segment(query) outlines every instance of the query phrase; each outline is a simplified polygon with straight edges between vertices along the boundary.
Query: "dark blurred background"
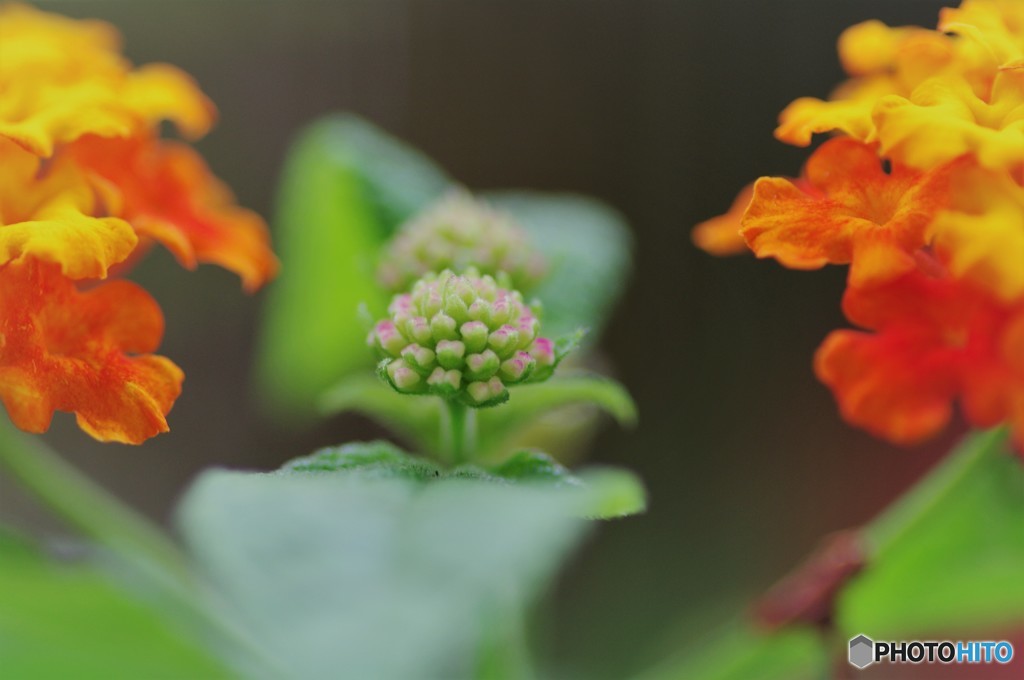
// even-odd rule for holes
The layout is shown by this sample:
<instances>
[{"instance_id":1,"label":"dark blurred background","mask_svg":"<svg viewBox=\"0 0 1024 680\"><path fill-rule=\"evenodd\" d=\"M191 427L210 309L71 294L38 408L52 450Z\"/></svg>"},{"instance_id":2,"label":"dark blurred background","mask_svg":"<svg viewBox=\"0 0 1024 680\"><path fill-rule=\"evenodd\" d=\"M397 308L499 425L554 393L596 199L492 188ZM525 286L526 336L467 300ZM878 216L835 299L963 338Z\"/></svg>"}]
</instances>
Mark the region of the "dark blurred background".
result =
<instances>
[{"instance_id":1,"label":"dark blurred background","mask_svg":"<svg viewBox=\"0 0 1024 680\"><path fill-rule=\"evenodd\" d=\"M929 466L958 433L916 450L894 449L842 424L829 392L813 379L810 356L828 331L844 324L839 308L844 271L790 272L747 256L717 260L694 249L688 236L692 224L725 210L741 185L762 174L796 174L808 152L778 144L771 135L777 113L798 95L824 96L842 77L833 46L842 28L866 19L934 25L941 2L906 0L717 0L704 2L561 0L237 0L146 2L87 1L38 3L47 10L112 21L124 32L127 55L138 63L167 60L192 73L221 110L220 124L198 147L243 204L271 217L279 173L290 142L304 125L329 111L354 111L420 148L471 188L531 188L592 194L621 210L631 222L637 242L635 275L604 340L604 348L640 406L641 427L628 433L607 424L590 459L630 467L646 479L652 502L646 516L602 525L559 580L536 636L559 676L619 677L699 638L784 573L829 532L866 521ZM210 266L186 273L164 252L155 252L132 274L160 300L168 320L163 352L186 369L185 391L171 414L172 432L136 448L96 444L60 415L47 439L70 460L125 500L163 523L189 480L206 465L268 469L320 446L382 434L365 420L344 416L308 432L279 430L260 413L251 384L253 353L263 294L244 296L234 276ZM8 483L0 486L2 519L26 527L51 527L40 510Z\"/></svg>"}]
</instances>

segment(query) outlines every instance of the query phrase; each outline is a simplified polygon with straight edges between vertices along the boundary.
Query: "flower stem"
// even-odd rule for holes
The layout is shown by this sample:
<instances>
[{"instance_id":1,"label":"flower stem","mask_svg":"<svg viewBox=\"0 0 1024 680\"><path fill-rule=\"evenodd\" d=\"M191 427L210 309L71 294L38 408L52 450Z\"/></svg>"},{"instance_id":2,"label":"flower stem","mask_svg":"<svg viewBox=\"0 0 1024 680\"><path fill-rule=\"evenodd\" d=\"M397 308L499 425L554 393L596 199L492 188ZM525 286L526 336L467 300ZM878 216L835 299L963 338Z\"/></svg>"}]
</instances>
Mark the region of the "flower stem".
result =
<instances>
[{"instance_id":1,"label":"flower stem","mask_svg":"<svg viewBox=\"0 0 1024 680\"><path fill-rule=\"evenodd\" d=\"M442 436L450 461L454 465L459 465L471 459L475 454L477 436L476 417L476 412L460 402L453 400L445 400L446 408L446 417L442 425L443 431Z\"/></svg>"}]
</instances>

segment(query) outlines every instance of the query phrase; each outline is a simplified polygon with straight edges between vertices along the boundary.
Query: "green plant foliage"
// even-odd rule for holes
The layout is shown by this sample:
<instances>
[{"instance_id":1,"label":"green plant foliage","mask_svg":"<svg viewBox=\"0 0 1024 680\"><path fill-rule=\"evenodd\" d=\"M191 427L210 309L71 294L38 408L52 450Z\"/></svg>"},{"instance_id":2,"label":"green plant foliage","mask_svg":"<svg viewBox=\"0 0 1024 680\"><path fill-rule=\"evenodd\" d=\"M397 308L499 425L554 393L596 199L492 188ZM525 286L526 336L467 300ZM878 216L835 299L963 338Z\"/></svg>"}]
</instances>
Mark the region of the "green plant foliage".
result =
<instances>
[{"instance_id":1,"label":"green plant foliage","mask_svg":"<svg viewBox=\"0 0 1024 680\"><path fill-rule=\"evenodd\" d=\"M481 458L493 457L501 450L504 443L529 426L542 416L562 407L578 405L592 405L610 414L623 426L633 426L636 421L636 408L627 390L620 384L608 378L594 375L557 375L544 383L517 386L513 391L510 400L498 409L478 411L479 435L477 449ZM355 411L372 418L390 429L421 451L437 453L440 447L439 430L441 400L418 398L398 394L373 375L357 375L346 379L327 392L320 404L325 413Z\"/></svg>"},{"instance_id":2,"label":"green plant foliage","mask_svg":"<svg viewBox=\"0 0 1024 680\"><path fill-rule=\"evenodd\" d=\"M837 622L844 635L857 633L901 639L930 634L953 634L1018 628L1024 624L1024 464L1011 449L1004 430L972 436L918 487L868 528L868 535L878 550L866 569L844 591L839 598Z\"/></svg>"},{"instance_id":3,"label":"green plant foliage","mask_svg":"<svg viewBox=\"0 0 1024 680\"><path fill-rule=\"evenodd\" d=\"M598 338L624 289L631 267L632 235L623 216L599 201L576 195L545 194L537 192L508 191L485 194L485 198L498 208L507 211L517 218L531 236L533 242L547 259L550 269L548 276L531 293L544 304L543 333L550 337L573 333L580 327L590 329L592 341Z\"/></svg>"},{"instance_id":4,"label":"green plant foliage","mask_svg":"<svg viewBox=\"0 0 1024 680\"><path fill-rule=\"evenodd\" d=\"M519 614L524 603L532 601L588 526L575 517L579 498L573 494L555 493L541 485L498 484L453 473L425 484L423 467L411 466L385 444L348 447L295 462L283 473L263 474L215 471L204 473L184 498L178 517L183 536L203 571L253 642L291 677L399 678L471 676L482 644L494 642L493 623Z\"/></svg>"},{"instance_id":5,"label":"green plant foliage","mask_svg":"<svg viewBox=\"0 0 1024 680\"><path fill-rule=\"evenodd\" d=\"M234 676L198 646L187 640L155 610L115 587L101 571L82 561L63 563L42 556L26 543L0 532L0 675L6 678L74 678L78 680L116 680L202 678L226 678Z\"/></svg>"},{"instance_id":6,"label":"green plant foliage","mask_svg":"<svg viewBox=\"0 0 1024 680\"><path fill-rule=\"evenodd\" d=\"M260 381L272 415L297 422L316 416L315 403L322 393L341 379L372 367L374 361L364 345L367 328L357 311L364 305L369 319L381 317L389 299L376 281L375 270L382 248L401 223L441 195L453 182L425 156L355 116L339 114L316 122L298 139L289 155L282 178L274 233L283 271L271 287L261 341ZM574 333L579 328L589 328L595 341L622 290L630 268L631 235L622 217L598 201L578 196L509 192L492 194L489 199L521 220L550 265L550 274L533 293L544 305L544 332L548 337Z\"/></svg>"},{"instance_id":7,"label":"green plant foliage","mask_svg":"<svg viewBox=\"0 0 1024 680\"><path fill-rule=\"evenodd\" d=\"M637 680L752 680L816 680L829 677L828 670L830 663L826 647L819 633L811 629L794 628L775 633L760 633L747 624L735 624L678 661L672 661L640 676Z\"/></svg>"},{"instance_id":8,"label":"green plant foliage","mask_svg":"<svg viewBox=\"0 0 1024 680\"><path fill-rule=\"evenodd\" d=\"M864 529L869 551L867 567L841 590L836 599L834 648L798 626L760 635L739 626L677 664L671 663L643 678L777 678L824 677L824 661L829 650L842 659L846 640L860 633L878 639L932 639L1017 630L1024 624L1024 480L1024 465L1009 443L1005 429L973 434L917 485ZM779 670L772 675L755 671L761 665ZM800 668L819 669L818 673L804 672Z\"/></svg>"},{"instance_id":9,"label":"green plant foliage","mask_svg":"<svg viewBox=\"0 0 1024 680\"><path fill-rule=\"evenodd\" d=\"M274 234L283 269L272 287L266 309L260 367L263 390L274 414L299 418L313 416L315 401L326 388L351 372L372 366L372 358L365 345L367 328L359 321L358 310L364 303L373 315L382 315L388 299L374 279L378 252L397 225L422 205L440 195L448 184L447 176L425 158L359 118L336 115L313 124L298 140L288 158L282 179Z\"/></svg>"},{"instance_id":10,"label":"green plant foliage","mask_svg":"<svg viewBox=\"0 0 1024 680\"><path fill-rule=\"evenodd\" d=\"M377 441L366 443L355 443L327 448L286 463L275 475L305 475L339 476L371 480L386 479L403 479L423 483L432 483L455 479L472 480L493 485L525 485L575 499L577 515L593 518L612 518L643 512L646 506L646 493L640 480L628 471L603 467L590 468L576 475L544 453L526 450L517 452L496 466L463 465L449 470L420 457L409 455L389 442Z\"/></svg>"},{"instance_id":11,"label":"green plant foliage","mask_svg":"<svg viewBox=\"0 0 1024 680\"><path fill-rule=\"evenodd\" d=\"M493 452L499 450L503 443L534 422L541 416L563 407L582 404L595 406L612 416L623 427L633 427L637 419L636 407L628 392L620 383L602 376L583 374L561 376L557 375L545 383L526 385L516 389L510 401L498 411L479 412L480 434L478 445L480 452Z\"/></svg>"}]
</instances>

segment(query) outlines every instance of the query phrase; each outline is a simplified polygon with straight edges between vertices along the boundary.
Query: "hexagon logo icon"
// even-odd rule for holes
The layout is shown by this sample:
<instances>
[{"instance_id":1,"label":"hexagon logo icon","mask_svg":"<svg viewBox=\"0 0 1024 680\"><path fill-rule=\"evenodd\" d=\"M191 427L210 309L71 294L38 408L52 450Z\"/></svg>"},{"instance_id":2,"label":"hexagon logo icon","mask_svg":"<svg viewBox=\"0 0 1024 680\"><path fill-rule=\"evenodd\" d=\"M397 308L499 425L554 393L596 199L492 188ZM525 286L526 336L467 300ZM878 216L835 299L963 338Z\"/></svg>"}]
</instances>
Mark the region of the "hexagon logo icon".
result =
<instances>
[{"instance_id":1,"label":"hexagon logo icon","mask_svg":"<svg viewBox=\"0 0 1024 680\"><path fill-rule=\"evenodd\" d=\"M848 660L850 664L860 669L862 669L870 665L874 662L873 653L873 648L874 644L873 640L862 634L861 634L849 640L849 645Z\"/></svg>"}]
</instances>

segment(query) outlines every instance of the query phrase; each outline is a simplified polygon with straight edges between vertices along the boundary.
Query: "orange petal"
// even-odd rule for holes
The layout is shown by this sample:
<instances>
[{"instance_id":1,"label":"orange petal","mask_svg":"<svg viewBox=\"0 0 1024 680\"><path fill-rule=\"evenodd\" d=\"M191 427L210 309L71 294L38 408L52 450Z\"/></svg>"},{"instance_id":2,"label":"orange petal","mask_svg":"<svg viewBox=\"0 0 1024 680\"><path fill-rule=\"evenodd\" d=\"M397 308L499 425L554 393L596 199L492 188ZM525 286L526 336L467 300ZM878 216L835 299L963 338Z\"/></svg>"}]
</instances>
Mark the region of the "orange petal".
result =
<instances>
[{"instance_id":1,"label":"orange petal","mask_svg":"<svg viewBox=\"0 0 1024 680\"><path fill-rule=\"evenodd\" d=\"M931 222L945 203L948 186L948 167L924 174L897 166L890 174L884 171L881 161L870 147L850 139L840 138L824 143L810 158L804 170L804 180L796 182L781 178L761 178L755 185L753 198L742 220L741 234L758 257L773 257L789 268L812 269L828 264L851 264L851 282L858 286L898 276L914 267L913 252L928 243Z\"/></svg>"},{"instance_id":2,"label":"orange petal","mask_svg":"<svg viewBox=\"0 0 1024 680\"><path fill-rule=\"evenodd\" d=\"M31 258L58 264L64 275L74 279L91 278L104 278L111 266L127 258L137 244L137 238L129 224L117 218L92 216L98 211L97 197L86 178L70 163L58 161L41 170L38 158L6 140L0 139L0 266L10 262L21 262Z\"/></svg>"},{"instance_id":3,"label":"orange petal","mask_svg":"<svg viewBox=\"0 0 1024 680\"><path fill-rule=\"evenodd\" d=\"M188 146L147 138L136 138L125 140L104 140L89 136L68 148L78 163L94 173L105 192L116 194L119 215L131 223L139 233L157 240L170 249L184 266L192 268L198 262L216 263L240 275L246 290L255 290L275 275L278 263L271 249L267 228L259 216L236 205L230 191L209 170L199 155Z\"/></svg>"},{"instance_id":4,"label":"orange petal","mask_svg":"<svg viewBox=\"0 0 1024 680\"><path fill-rule=\"evenodd\" d=\"M916 271L885 284L867 289L849 288L844 298L844 310L851 321L875 333L838 331L829 336L816 355L815 369L820 379L833 390L845 419L891 441L911 444L939 430L949 418L954 401L959 401L969 422L980 428L1011 422L1017 439L1024 443L1024 358L1024 298L1007 305L968 281L946 277L935 278Z\"/></svg>"},{"instance_id":5,"label":"orange petal","mask_svg":"<svg viewBox=\"0 0 1024 680\"><path fill-rule=\"evenodd\" d=\"M727 213L702 222L695 226L691 234L692 239L695 245L711 255L724 256L748 252L747 245L740 233L741 219L753 196L753 182L743 188L737 195Z\"/></svg>"},{"instance_id":6,"label":"orange petal","mask_svg":"<svg viewBox=\"0 0 1024 680\"><path fill-rule=\"evenodd\" d=\"M155 301L140 287L125 281L107 283L83 293L53 265L35 264L23 265L11 264L0 268L0 396L14 424L26 430L39 433L48 429L54 410L75 412L80 427L98 440L137 444L168 429L165 417L179 394L183 377L181 370L166 358L149 354L134 357L129 354L155 351L163 332L163 317Z\"/></svg>"},{"instance_id":7,"label":"orange petal","mask_svg":"<svg viewBox=\"0 0 1024 680\"><path fill-rule=\"evenodd\" d=\"M946 353L922 343L912 336L893 333L878 336L852 331L835 331L827 337L815 356L815 371L820 380L834 392L845 420L893 442L903 444L915 444L934 434L946 425L951 415L956 379Z\"/></svg>"}]
</instances>

